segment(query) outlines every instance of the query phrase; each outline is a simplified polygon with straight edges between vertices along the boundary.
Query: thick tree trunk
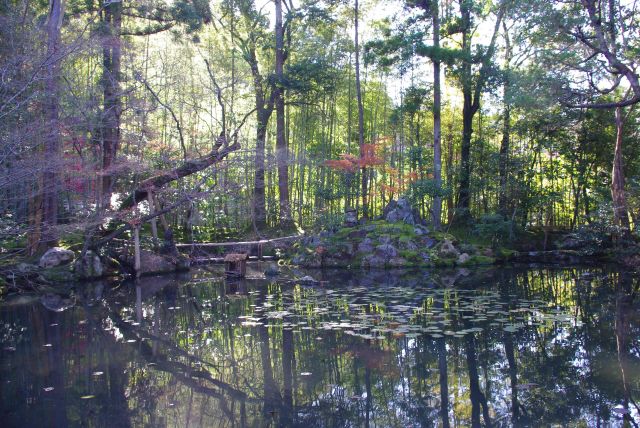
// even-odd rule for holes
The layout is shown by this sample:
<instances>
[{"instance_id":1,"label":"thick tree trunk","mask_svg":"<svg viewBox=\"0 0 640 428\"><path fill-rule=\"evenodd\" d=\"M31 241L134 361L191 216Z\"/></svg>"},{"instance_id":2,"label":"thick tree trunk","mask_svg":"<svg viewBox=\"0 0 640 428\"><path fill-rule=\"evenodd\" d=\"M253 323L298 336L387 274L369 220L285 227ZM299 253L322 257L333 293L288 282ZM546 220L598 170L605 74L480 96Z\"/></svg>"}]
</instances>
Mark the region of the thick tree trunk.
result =
<instances>
[{"instance_id":1,"label":"thick tree trunk","mask_svg":"<svg viewBox=\"0 0 640 428\"><path fill-rule=\"evenodd\" d=\"M470 189L471 167L470 163L471 145L473 130L473 120L474 116L480 108L480 102L481 94L489 74L488 68L495 51L496 40L506 9L507 2L501 2L490 43L486 52L481 59L481 66L476 75L472 75L472 51L471 47L472 21L471 12L472 2L464 1L460 3L462 32L462 50L464 54L461 77L464 103L463 108L463 129L461 153L461 165L458 200L456 215L459 222L463 224L468 222L471 218L470 207Z\"/></svg>"},{"instance_id":2,"label":"thick tree trunk","mask_svg":"<svg viewBox=\"0 0 640 428\"><path fill-rule=\"evenodd\" d=\"M365 157L364 136L364 116L360 76L359 43L359 5L358 0L355 0L354 15L355 37L355 85L358 108L358 133L360 152L360 157L363 161ZM368 219L368 200L367 196L368 190L368 175L366 166L362 165L361 172L361 186L362 208L363 218Z\"/></svg>"},{"instance_id":3,"label":"thick tree trunk","mask_svg":"<svg viewBox=\"0 0 640 428\"><path fill-rule=\"evenodd\" d=\"M273 111L275 93L273 91L268 103L265 97L265 93L262 76L259 69L255 46L251 40L251 45L245 57L248 62L251 69L254 86L256 110L256 146L254 162L255 173L254 178L253 211L253 220L256 228L261 229L267 226L266 211L265 174L265 149L268 123Z\"/></svg>"},{"instance_id":4,"label":"thick tree trunk","mask_svg":"<svg viewBox=\"0 0 640 428\"><path fill-rule=\"evenodd\" d=\"M283 84L284 80L283 68L285 59L284 54L284 32L282 16L282 0L275 0L276 21L275 30L276 47L275 56L275 69L277 81L275 88L276 130L276 154L278 173L279 207L280 209L279 218L281 228L290 228L293 224L289 196L289 176L288 171L289 155L285 124L285 105Z\"/></svg>"},{"instance_id":5,"label":"thick tree trunk","mask_svg":"<svg viewBox=\"0 0 640 428\"><path fill-rule=\"evenodd\" d=\"M440 81L441 77L441 63L436 54L436 58L432 59L433 63L434 83L433 92L434 90L434 97L433 114L434 126L433 130L434 134L433 146L434 158L434 181L437 192L440 192L442 185L442 170L441 147L441 85ZM433 44L436 51L440 49L440 29L439 2L435 0L431 2L431 11L433 23ZM435 194L433 201L433 224L435 229L439 229L441 224L441 220L442 200L440 194Z\"/></svg>"},{"instance_id":6,"label":"thick tree trunk","mask_svg":"<svg viewBox=\"0 0 640 428\"><path fill-rule=\"evenodd\" d=\"M40 249L56 245L58 237L56 229L58 218L58 195L60 190L61 150L61 144L59 114L59 104L60 52L60 37L64 8L62 0L50 0L49 7L49 14L47 22L47 74L45 83L46 91L45 117L46 121L46 135L44 143L44 155L45 165L42 180L42 232L39 245Z\"/></svg>"},{"instance_id":7,"label":"thick tree trunk","mask_svg":"<svg viewBox=\"0 0 640 428\"><path fill-rule=\"evenodd\" d=\"M616 224L628 230L630 225L629 222L627 204L625 190L625 181L623 167L623 124L624 120L622 114L622 107L617 107L615 111L616 131L617 131L616 138L612 175L611 191L614 211L614 219Z\"/></svg>"},{"instance_id":8,"label":"thick tree trunk","mask_svg":"<svg viewBox=\"0 0 640 428\"><path fill-rule=\"evenodd\" d=\"M472 100L471 87L467 84L463 89L463 97L464 101L463 108L463 130L461 146L460 171L459 187L456 216L461 220L469 217L470 201L470 162L471 142L473 130L473 119L475 112L472 106Z\"/></svg>"},{"instance_id":9,"label":"thick tree trunk","mask_svg":"<svg viewBox=\"0 0 640 428\"><path fill-rule=\"evenodd\" d=\"M109 208L111 196L113 189L113 165L116 158L120 140L120 125L121 107L120 92L121 52L120 36L122 17L122 2L112 2L104 8L104 19L105 33L103 37L103 73L102 80L103 96L102 131L102 167L103 171L101 193L102 191L102 203L105 208Z\"/></svg>"},{"instance_id":10,"label":"thick tree trunk","mask_svg":"<svg viewBox=\"0 0 640 428\"><path fill-rule=\"evenodd\" d=\"M462 70L463 112L463 132L461 146L461 151L459 185L458 198L456 206L456 217L459 222L463 223L469 218L470 198L470 156L471 142L473 130L473 119L475 112L473 103L472 72L470 59L464 59ZM461 13L463 30L462 33L462 49L467 58L471 56L470 24L471 18L471 13L468 2L461 2Z\"/></svg>"}]
</instances>

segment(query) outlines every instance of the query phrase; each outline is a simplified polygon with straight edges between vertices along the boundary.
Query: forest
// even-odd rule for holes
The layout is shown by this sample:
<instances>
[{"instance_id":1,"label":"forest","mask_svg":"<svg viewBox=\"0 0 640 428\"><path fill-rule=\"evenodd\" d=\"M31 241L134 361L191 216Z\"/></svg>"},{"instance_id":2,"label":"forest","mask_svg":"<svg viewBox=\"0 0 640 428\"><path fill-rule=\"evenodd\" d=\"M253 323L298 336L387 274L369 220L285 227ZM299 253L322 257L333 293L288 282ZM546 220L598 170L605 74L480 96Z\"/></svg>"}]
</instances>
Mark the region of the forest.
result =
<instances>
[{"instance_id":1,"label":"forest","mask_svg":"<svg viewBox=\"0 0 640 428\"><path fill-rule=\"evenodd\" d=\"M405 196L435 230L491 231L503 239L527 231L582 231L586 234L632 236L640 214L639 115L635 105L640 102L638 16L636 2L590 0L572 1L464 0L372 2L308 1L303 2L234 0L209 1L5 1L1 4L0 178L3 259L16 252L30 256L65 241L97 249L112 230L156 227L157 217L182 242L212 242L250 236L263 238L339 227L347 210L356 210L358 219L376 219L390 201Z\"/></svg>"},{"instance_id":2,"label":"forest","mask_svg":"<svg viewBox=\"0 0 640 428\"><path fill-rule=\"evenodd\" d=\"M638 427L640 415L640 109L640 1L627 0L0 0L0 387L2 426L404 427L603 426Z\"/></svg>"}]
</instances>

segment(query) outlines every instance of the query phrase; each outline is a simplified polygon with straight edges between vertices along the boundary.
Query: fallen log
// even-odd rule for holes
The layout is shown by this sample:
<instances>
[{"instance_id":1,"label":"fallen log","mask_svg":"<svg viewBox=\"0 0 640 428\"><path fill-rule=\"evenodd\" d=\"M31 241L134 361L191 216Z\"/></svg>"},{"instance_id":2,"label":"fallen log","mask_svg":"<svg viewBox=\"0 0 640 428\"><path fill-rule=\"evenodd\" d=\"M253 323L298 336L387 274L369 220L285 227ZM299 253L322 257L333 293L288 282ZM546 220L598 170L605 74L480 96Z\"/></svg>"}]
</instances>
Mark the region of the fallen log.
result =
<instances>
[{"instance_id":1,"label":"fallen log","mask_svg":"<svg viewBox=\"0 0 640 428\"><path fill-rule=\"evenodd\" d=\"M239 149L241 145L236 141L230 145L227 144L226 137L221 134L216 141L213 150L208 154L199 158L186 161L178 167L161 173L141 181L138 186L129 197L124 200L119 207L119 211L127 210L148 198L149 193L157 190L163 187L168 183L201 171L223 160L228 154Z\"/></svg>"}]
</instances>

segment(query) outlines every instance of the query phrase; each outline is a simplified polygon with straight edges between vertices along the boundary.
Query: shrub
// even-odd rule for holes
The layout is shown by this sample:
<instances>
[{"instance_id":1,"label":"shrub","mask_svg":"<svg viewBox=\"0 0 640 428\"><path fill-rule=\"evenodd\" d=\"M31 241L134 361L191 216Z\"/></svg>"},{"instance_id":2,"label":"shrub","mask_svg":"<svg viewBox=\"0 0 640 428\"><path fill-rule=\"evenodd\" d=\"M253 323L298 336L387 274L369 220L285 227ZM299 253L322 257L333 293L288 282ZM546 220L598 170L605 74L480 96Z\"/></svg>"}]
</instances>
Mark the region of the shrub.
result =
<instances>
[{"instance_id":1,"label":"shrub","mask_svg":"<svg viewBox=\"0 0 640 428\"><path fill-rule=\"evenodd\" d=\"M489 214L480 217L479 222L474 225L474 233L483 239L490 241L493 248L496 248L502 244L512 241L514 239L515 227L513 221L504 219L500 214Z\"/></svg>"}]
</instances>

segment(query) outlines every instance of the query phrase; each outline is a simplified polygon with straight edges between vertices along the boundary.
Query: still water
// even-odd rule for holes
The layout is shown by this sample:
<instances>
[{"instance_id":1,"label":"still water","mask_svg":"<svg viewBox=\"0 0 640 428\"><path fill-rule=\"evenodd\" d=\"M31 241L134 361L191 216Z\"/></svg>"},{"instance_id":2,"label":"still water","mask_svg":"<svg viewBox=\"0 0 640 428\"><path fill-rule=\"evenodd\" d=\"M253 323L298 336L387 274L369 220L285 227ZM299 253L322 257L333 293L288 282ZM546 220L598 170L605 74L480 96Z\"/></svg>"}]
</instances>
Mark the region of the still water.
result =
<instances>
[{"instance_id":1,"label":"still water","mask_svg":"<svg viewBox=\"0 0 640 428\"><path fill-rule=\"evenodd\" d=\"M280 426L329 427L606 426L638 426L640 417L636 403L640 398L640 349L639 282L635 275L605 268L507 268L469 271L307 271L320 282L313 284L291 280L306 273L292 271L275 279L265 279L260 265L253 265L246 280L226 282L218 271L200 270L185 275L145 278L137 283L87 284L57 312L46 308L39 299L24 297L0 305L0 425L21 427L70 426L112 427L147 426L275 427Z\"/></svg>"}]
</instances>

